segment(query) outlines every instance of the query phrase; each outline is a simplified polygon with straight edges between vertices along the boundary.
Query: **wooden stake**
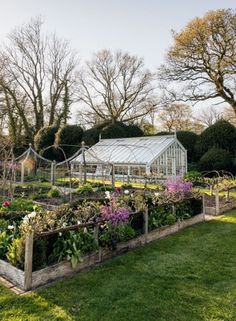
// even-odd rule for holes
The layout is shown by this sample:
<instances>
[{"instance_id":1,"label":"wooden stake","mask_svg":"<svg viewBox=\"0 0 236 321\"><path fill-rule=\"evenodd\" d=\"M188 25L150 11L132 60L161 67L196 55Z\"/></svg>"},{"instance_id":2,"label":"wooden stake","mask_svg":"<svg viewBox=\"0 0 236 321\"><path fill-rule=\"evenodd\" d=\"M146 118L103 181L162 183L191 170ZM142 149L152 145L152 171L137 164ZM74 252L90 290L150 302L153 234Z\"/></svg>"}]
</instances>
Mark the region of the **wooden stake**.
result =
<instances>
[{"instance_id":1,"label":"wooden stake","mask_svg":"<svg viewBox=\"0 0 236 321\"><path fill-rule=\"evenodd\" d=\"M30 290L32 287L32 275L33 257L33 242L34 238L33 236L33 232L29 232L26 236L25 250L25 254L24 273L25 276L24 281L24 290Z\"/></svg>"}]
</instances>

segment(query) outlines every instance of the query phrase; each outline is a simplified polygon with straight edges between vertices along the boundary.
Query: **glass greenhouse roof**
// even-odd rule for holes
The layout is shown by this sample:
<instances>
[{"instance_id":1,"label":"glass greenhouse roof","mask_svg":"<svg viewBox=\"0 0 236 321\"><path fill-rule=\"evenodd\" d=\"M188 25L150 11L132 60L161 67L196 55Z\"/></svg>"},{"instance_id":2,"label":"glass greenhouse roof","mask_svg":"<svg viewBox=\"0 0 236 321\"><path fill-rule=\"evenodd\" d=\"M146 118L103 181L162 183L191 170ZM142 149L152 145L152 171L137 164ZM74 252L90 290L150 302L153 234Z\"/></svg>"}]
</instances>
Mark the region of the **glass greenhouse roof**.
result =
<instances>
[{"instance_id":1,"label":"glass greenhouse roof","mask_svg":"<svg viewBox=\"0 0 236 321\"><path fill-rule=\"evenodd\" d=\"M166 136L137 137L127 138L103 139L93 146L86 151L85 152L85 160L87 164L107 163L122 164L145 165L149 165L158 157L173 143L177 141L176 137L172 135ZM71 161L75 164L82 162L82 156L81 154Z\"/></svg>"}]
</instances>

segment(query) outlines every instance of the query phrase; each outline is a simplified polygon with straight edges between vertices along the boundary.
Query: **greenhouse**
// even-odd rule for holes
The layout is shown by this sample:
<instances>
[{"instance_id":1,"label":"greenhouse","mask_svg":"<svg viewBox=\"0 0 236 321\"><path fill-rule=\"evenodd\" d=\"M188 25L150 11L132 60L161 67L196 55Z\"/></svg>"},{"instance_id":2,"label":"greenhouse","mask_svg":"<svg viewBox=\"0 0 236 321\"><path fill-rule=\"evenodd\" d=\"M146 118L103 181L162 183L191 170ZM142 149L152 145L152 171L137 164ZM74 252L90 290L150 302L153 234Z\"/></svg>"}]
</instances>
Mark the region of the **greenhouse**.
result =
<instances>
[{"instance_id":1,"label":"greenhouse","mask_svg":"<svg viewBox=\"0 0 236 321\"><path fill-rule=\"evenodd\" d=\"M82 171L86 170L87 176L97 178L105 176L108 180L113 174L118 179L125 181L130 181L134 179L141 180L145 178L156 179L164 179L169 176L183 176L187 170L187 151L178 140L175 135L167 135L163 136L137 137L128 138L102 139L99 142L76 157L71 162L73 175L82 175Z\"/></svg>"}]
</instances>

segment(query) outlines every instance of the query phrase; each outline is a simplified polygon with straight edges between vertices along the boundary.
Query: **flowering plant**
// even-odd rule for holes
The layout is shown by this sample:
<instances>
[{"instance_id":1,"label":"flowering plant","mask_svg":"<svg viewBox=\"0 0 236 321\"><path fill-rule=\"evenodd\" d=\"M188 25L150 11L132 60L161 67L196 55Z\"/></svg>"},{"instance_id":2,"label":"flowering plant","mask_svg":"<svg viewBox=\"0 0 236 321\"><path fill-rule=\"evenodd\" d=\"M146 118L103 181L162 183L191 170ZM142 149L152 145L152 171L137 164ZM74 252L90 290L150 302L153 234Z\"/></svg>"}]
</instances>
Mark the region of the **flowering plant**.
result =
<instances>
[{"instance_id":1,"label":"flowering plant","mask_svg":"<svg viewBox=\"0 0 236 321\"><path fill-rule=\"evenodd\" d=\"M192 182L188 182L183 180L182 177L178 176L177 176L175 180L171 177L167 178L165 186L166 186L167 192L173 193L177 193L180 192L185 193L190 192L193 186Z\"/></svg>"},{"instance_id":2,"label":"flowering plant","mask_svg":"<svg viewBox=\"0 0 236 321\"><path fill-rule=\"evenodd\" d=\"M110 196L109 203L101 207L100 211L102 219L103 219L109 222L114 225L116 225L120 223L127 223L129 219L130 212L129 209L121 206L120 205L116 196L116 193L111 194L113 195L108 195Z\"/></svg>"},{"instance_id":3,"label":"flowering plant","mask_svg":"<svg viewBox=\"0 0 236 321\"><path fill-rule=\"evenodd\" d=\"M9 201L3 201L2 206L3 207L9 207L11 204L11 202Z\"/></svg>"}]
</instances>

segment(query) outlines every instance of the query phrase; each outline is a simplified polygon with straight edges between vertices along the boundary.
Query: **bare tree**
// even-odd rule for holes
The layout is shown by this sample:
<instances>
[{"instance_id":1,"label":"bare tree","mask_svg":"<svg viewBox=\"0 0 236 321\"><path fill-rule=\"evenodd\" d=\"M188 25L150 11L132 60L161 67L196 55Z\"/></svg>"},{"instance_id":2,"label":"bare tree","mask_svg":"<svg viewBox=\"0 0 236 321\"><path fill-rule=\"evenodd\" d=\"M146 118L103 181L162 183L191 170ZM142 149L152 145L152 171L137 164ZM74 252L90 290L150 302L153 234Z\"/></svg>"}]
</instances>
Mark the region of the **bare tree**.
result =
<instances>
[{"instance_id":1,"label":"bare tree","mask_svg":"<svg viewBox=\"0 0 236 321\"><path fill-rule=\"evenodd\" d=\"M201 112L199 112L197 116L194 117L194 119L205 127L205 128L210 126L214 124L217 121L224 118L224 112L217 109L211 106L209 108L201 110Z\"/></svg>"},{"instance_id":2,"label":"bare tree","mask_svg":"<svg viewBox=\"0 0 236 321\"><path fill-rule=\"evenodd\" d=\"M191 130L192 124L192 110L190 106L185 104L182 104L174 103L169 105L163 106L161 111L157 114L157 120L158 124L163 130L167 130L169 132L176 130L176 131L183 130Z\"/></svg>"},{"instance_id":3,"label":"bare tree","mask_svg":"<svg viewBox=\"0 0 236 321\"><path fill-rule=\"evenodd\" d=\"M94 55L93 59L87 63L85 71L81 75L79 81L80 85L79 89L78 98L81 107L80 112L85 117L98 121L110 120L112 122L117 120L121 121L128 122L138 119L151 112L157 107L153 95L153 88L152 84L153 76L149 71L144 69L143 60L120 51L113 53L109 50L102 50Z\"/></svg>"},{"instance_id":4,"label":"bare tree","mask_svg":"<svg viewBox=\"0 0 236 321\"><path fill-rule=\"evenodd\" d=\"M225 106L225 107L222 113L223 114L222 118L228 121L233 125L236 126L236 116L234 112L230 106Z\"/></svg>"},{"instance_id":5,"label":"bare tree","mask_svg":"<svg viewBox=\"0 0 236 321\"><path fill-rule=\"evenodd\" d=\"M235 79L236 69L236 14L232 9L222 10L211 11L201 18L197 18L188 23L184 29L179 33L173 32L174 43L168 52L165 65L162 65L158 72L159 79L166 81L169 85L164 85L169 97L171 95L174 100L191 101L195 102L218 98L228 103L236 115L236 83ZM175 84L176 91L171 84Z\"/></svg>"},{"instance_id":6,"label":"bare tree","mask_svg":"<svg viewBox=\"0 0 236 321\"><path fill-rule=\"evenodd\" d=\"M2 49L0 55L1 62L0 87L5 96L5 105L8 110L9 115L15 110L23 125L25 133L32 139L33 135L41 128L45 125L49 125L60 122L68 116L68 104L72 102L72 99L67 99L67 105L64 104L64 98L65 94L69 97L69 92L75 82L75 70L77 63L75 53L71 51L67 42L58 39L55 35L46 37L48 36L43 35L42 28L43 24L40 18L36 18L31 20L28 24L16 28L8 37L8 42Z\"/></svg>"}]
</instances>

